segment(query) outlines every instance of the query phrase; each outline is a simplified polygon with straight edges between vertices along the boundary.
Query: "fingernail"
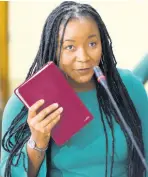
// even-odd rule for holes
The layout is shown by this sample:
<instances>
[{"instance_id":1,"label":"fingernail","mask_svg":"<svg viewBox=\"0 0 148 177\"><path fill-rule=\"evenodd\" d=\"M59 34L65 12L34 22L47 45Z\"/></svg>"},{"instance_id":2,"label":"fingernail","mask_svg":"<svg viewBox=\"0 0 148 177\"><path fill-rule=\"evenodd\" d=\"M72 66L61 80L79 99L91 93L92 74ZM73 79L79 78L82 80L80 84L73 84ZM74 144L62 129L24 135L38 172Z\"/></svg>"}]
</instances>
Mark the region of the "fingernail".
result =
<instances>
[{"instance_id":1,"label":"fingernail","mask_svg":"<svg viewBox=\"0 0 148 177\"><path fill-rule=\"evenodd\" d=\"M42 100L40 100L41 103L45 103L44 102L43 98Z\"/></svg>"},{"instance_id":2,"label":"fingernail","mask_svg":"<svg viewBox=\"0 0 148 177\"><path fill-rule=\"evenodd\" d=\"M54 106L57 107L59 106L58 103L54 103Z\"/></svg>"},{"instance_id":3,"label":"fingernail","mask_svg":"<svg viewBox=\"0 0 148 177\"><path fill-rule=\"evenodd\" d=\"M61 106L59 109L60 113L63 112L63 108Z\"/></svg>"}]
</instances>

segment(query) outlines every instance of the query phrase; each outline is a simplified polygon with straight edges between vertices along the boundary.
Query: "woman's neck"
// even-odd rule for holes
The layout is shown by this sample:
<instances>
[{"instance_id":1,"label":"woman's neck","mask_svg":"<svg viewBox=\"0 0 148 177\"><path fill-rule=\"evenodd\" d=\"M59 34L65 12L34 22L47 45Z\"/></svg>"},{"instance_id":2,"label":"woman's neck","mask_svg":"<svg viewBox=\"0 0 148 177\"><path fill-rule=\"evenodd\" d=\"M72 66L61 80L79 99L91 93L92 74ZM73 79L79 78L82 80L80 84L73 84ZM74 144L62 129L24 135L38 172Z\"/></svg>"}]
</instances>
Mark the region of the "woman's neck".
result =
<instances>
[{"instance_id":1,"label":"woman's neck","mask_svg":"<svg viewBox=\"0 0 148 177\"><path fill-rule=\"evenodd\" d=\"M95 84L94 80L93 79L90 81L86 83L78 83L70 79L68 79L68 81L71 86L76 92L80 92L87 91L94 89L96 87Z\"/></svg>"}]
</instances>

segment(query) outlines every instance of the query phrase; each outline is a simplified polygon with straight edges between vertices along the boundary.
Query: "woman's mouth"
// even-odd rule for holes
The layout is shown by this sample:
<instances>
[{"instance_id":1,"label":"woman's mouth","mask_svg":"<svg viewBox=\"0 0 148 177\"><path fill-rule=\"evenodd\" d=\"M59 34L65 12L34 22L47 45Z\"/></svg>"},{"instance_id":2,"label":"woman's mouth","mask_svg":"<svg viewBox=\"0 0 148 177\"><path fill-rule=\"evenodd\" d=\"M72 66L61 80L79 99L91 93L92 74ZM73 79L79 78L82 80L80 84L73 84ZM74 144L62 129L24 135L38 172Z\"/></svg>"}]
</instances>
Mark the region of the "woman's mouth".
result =
<instances>
[{"instance_id":1,"label":"woman's mouth","mask_svg":"<svg viewBox=\"0 0 148 177\"><path fill-rule=\"evenodd\" d=\"M92 68L84 68L82 69L78 69L76 70L80 73L84 73L84 74L89 72L91 69Z\"/></svg>"}]
</instances>

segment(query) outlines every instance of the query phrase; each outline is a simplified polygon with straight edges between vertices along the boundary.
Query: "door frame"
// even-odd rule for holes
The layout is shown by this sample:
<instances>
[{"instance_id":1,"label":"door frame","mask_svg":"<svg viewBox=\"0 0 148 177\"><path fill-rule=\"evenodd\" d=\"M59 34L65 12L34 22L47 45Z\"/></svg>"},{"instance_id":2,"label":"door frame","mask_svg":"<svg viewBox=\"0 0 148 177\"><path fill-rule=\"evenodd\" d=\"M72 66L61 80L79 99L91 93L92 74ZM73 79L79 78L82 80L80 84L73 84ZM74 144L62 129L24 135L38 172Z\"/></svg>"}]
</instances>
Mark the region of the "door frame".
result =
<instances>
[{"instance_id":1,"label":"door frame","mask_svg":"<svg viewBox=\"0 0 148 177\"><path fill-rule=\"evenodd\" d=\"M9 90L8 77L8 44L8 2L4 1L1 1L0 4L0 10L1 14L0 23L0 106L3 109L8 99Z\"/></svg>"}]
</instances>

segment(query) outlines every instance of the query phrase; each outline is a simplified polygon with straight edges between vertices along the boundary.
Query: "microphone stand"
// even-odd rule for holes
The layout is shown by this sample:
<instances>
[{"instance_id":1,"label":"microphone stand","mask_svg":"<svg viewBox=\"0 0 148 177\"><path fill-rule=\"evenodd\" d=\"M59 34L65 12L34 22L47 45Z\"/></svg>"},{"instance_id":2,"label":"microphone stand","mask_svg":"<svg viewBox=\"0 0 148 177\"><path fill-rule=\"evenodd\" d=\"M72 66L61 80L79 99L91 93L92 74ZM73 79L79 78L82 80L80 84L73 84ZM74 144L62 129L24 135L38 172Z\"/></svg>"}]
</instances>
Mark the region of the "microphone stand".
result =
<instances>
[{"instance_id":1,"label":"microphone stand","mask_svg":"<svg viewBox=\"0 0 148 177\"><path fill-rule=\"evenodd\" d=\"M95 66L94 69L95 74L97 78L98 82L99 83L103 86L107 93L110 99L112 104L116 111L125 129L130 138L130 139L136 150L146 170L148 173L148 166L144 157L134 138L133 134L131 130L125 121L115 101L108 87L105 76L103 74L99 66Z\"/></svg>"}]
</instances>

